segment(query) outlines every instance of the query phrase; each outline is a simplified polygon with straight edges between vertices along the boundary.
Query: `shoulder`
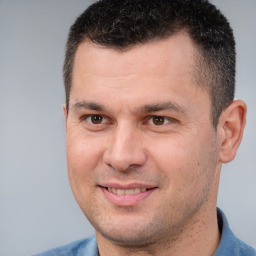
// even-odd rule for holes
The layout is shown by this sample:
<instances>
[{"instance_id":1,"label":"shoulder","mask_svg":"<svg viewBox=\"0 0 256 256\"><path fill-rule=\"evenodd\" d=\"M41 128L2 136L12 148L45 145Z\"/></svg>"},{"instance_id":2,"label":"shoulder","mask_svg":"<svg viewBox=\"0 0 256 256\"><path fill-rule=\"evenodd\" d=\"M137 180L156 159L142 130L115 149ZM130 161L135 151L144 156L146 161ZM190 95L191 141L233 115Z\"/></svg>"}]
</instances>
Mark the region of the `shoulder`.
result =
<instances>
[{"instance_id":1,"label":"shoulder","mask_svg":"<svg viewBox=\"0 0 256 256\"><path fill-rule=\"evenodd\" d=\"M245 243L236 237L233 233L230 228L227 220L223 212L219 209L217 210L219 226L221 231L221 238L219 246L215 254L215 256L223 256L227 255L238 256L256 256L256 250Z\"/></svg>"},{"instance_id":2,"label":"shoulder","mask_svg":"<svg viewBox=\"0 0 256 256\"><path fill-rule=\"evenodd\" d=\"M89 238L73 242L69 244L49 250L39 254L33 256L66 256L70 255L75 256L80 256L84 255L91 256L98 256L98 252L96 240L95 236Z\"/></svg>"}]
</instances>

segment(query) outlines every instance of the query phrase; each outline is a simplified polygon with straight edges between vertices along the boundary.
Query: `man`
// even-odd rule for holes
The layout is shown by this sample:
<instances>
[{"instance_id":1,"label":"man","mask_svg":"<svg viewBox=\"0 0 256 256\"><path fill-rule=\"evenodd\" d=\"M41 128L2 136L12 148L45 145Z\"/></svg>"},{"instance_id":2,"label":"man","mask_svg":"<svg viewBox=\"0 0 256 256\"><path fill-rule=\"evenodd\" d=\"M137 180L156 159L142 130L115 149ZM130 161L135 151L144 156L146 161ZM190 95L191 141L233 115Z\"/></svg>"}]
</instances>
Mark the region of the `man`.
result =
<instances>
[{"instance_id":1,"label":"man","mask_svg":"<svg viewBox=\"0 0 256 256\"><path fill-rule=\"evenodd\" d=\"M49 251L40 255L84 255L88 256L145 255L256 255L256 251L235 237L229 227L223 212L216 208L219 178L222 164L230 161L234 158L242 137L245 124L246 106L242 100L234 101L235 67L235 44L232 31L226 18L211 4L204 0L123 0L104 0L96 2L79 17L71 28L67 44L64 72L66 99L64 110L66 121L67 157L70 184L75 197L80 207L95 229L96 236Z\"/></svg>"}]
</instances>

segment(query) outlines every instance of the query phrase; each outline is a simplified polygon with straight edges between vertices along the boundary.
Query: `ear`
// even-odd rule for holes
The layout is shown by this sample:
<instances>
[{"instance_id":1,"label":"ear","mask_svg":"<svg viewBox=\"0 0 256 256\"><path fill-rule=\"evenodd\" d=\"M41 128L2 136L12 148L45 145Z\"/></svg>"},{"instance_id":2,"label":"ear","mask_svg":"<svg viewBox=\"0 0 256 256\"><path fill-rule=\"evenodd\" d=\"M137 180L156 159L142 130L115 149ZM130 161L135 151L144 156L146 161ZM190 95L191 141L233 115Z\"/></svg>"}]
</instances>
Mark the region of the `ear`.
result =
<instances>
[{"instance_id":1,"label":"ear","mask_svg":"<svg viewBox=\"0 0 256 256\"><path fill-rule=\"evenodd\" d=\"M65 129L67 132L67 119L68 117L66 104L63 104L63 112L65 119Z\"/></svg>"},{"instance_id":2,"label":"ear","mask_svg":"<svg viewBox=\"0 0 256 256\"><path fill-rule=\"evenodd\" d=\"M220 117L218 126L218 130L220 141L220 149L219 160L221 163L225 163L229 162L233 160L236 154L238 148L242 139L244 129L246 122L246 116L247 108L245 102L238 100L231 103L223 112Z\"/></svg>"}]
</instances>

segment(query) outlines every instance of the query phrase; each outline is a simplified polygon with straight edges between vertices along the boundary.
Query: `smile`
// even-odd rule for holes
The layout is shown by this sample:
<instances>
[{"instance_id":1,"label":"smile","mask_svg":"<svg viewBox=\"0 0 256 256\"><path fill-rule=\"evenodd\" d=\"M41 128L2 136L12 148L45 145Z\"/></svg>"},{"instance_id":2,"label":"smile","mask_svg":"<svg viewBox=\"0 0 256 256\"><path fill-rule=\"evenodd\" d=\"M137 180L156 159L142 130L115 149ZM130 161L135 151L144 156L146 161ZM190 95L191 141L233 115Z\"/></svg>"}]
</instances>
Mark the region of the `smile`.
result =
<instances>
[{"instance_id":1,"label":"smile","mask_svg":"<svg viewBox=\"0 0 256 256\"><path fill-rule=\"evenodd\" d=\"M140 184L136 186L136 184L132 184L124 186L120 185L120 184L116 185L112 184L113 185L108 184L110 185L100 186L100 187L108 202L109 201L112 205L121 206L134 206L141 203L143 201L147 199L153 193L157 190L157 187L153 187L149 186L147 187L144 185Z\"/></svg>"},{"instance_id":2,"label":"smile","mask_svg":"<svg viewBox=\"0 0 256 256\"><path fill-rule=\"evenodd\" d=\"M147 191L147 189L145 188L141 188L125 189L119 189L115 188L107 187L107 190L112 193L119 195L133 195L141 193Z\"/></svg>"}]
</instances>

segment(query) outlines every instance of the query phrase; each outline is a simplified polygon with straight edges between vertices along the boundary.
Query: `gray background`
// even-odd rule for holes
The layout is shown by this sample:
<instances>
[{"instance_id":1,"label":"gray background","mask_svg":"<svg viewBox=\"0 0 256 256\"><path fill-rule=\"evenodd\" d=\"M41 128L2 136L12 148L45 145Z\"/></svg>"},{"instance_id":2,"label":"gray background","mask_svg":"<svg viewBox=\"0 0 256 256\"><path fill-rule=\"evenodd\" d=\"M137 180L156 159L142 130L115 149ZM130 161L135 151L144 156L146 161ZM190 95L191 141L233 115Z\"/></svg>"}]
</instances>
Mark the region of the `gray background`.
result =
<instances>
[{"instance_id":1,"label":"gray background","mask_svg":"<svg viewBox=\"0 0 256 256\"><path fill-rule=\"evenodd\" d=\"M0 0L0 155L0 256L24 256L67 243L93 234L93 230L81 212L74 199L69 187L66 167L65 148L64 119L62 113L62 105L64 101L64 94L61 70L64 54L64 47L69 27L75 19L92 1L71 0ZM224 166L221 179L218 205L223 209L227 216L234 232L243 240L256 247L256 207L255 203L256 189L255 183L256 177L256 113L256 84L256 0L239 1L229 0L212 1L220 8L230 21L233 28L237 42L237 89L236 98L243 98L247 103L249 108L247 125L243 142L234 161Z\"/></svg>"}]
</instances>

